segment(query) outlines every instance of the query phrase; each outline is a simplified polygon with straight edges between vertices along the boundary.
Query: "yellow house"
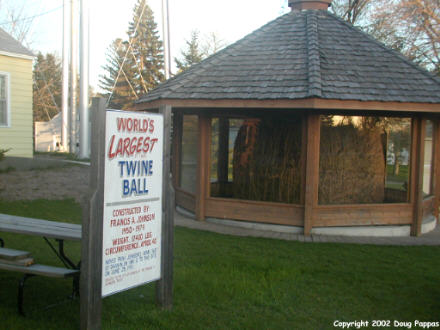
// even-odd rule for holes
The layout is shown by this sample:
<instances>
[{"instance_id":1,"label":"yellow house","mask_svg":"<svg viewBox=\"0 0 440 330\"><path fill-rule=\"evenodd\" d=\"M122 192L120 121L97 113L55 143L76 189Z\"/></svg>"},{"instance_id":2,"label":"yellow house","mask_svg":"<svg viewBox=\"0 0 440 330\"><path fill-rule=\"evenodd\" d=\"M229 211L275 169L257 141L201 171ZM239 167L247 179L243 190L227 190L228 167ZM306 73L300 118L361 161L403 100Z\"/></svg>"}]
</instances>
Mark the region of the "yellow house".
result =
<instances>
[{"instance_id":1,"label":"yellow house","mask_svg":"<svg viewBox=\"0 0 440 330\"><path fill-rule=\"evenodd\" d=\"M8 34L0 28L0 149L10 149L5 156L24 157L33 157L33 129L32 106L32 64L34 56L31 52Z\"/></svg>"}]
</instances>

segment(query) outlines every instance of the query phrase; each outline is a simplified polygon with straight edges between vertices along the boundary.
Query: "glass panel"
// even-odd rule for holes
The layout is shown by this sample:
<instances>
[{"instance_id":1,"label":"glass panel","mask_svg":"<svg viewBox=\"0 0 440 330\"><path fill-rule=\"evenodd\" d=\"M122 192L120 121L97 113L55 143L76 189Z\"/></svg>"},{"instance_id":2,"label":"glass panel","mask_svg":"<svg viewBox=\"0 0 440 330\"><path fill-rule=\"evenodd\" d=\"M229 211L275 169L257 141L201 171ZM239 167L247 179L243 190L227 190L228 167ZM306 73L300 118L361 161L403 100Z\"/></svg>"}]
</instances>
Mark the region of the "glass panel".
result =
<instances>
[{"instance_id":1,"label":"glass panel","mask_svg":"<svg viewBox=\"0 0 440 330\"><path fill-rule=\"evenodd\" d=\"M192 193L196 193L197 171L198 143L198 117L194 115L184 115L183 118L182 146L180 170L180 187L186 191Z\"/></svg>"},{"instance_id":2,"label":"glass panel","mask_svg":"<svg viewBox=\"0 0 440 330\"><path fill-rule=\"evenodd\" d=\"M408 201L411 140L411 120L407 118L373 117L360 116L321 116L320 168L319 189L319 204L326 204L392 203Z\"/></svg>"},{"instance_id":3,"label":"glass panel","mask_svg":"<svg viewBox=\"0 0 440 330\"><path fill-rule=\"evenodd\" d=\"M424 161L423 184L423 196L427 196L432 194L432 185L431 183L432 179L433 157L433 125L432 121L428 120L426 122L426 130L424 144Z\"/></svg>"},{"instance_id":4,"label":"glass panel","mask_svg":"<svg viewBox=\"0 0 440 330\"><path fill-rule=\"evenodd\" d=\"M0 125L7 125L7 105L6 100L0 100Z\"/></svg>"},{"instance_id":5,"label":"glass panel","mask_svg":"<svg viewBox=\"0 0 440 330\"><path fill-rule=\"evenodd\" d=\"M302 121L300 116L287 116L280 120L257 118L238 119L226 118L216 118L212 119L211 160L211 196L250 200L290 203L299 203L301 186L301 151Z\"/></svg>"},{"instance_id":6,"label":"glass panel","mask_svg":"<svg viewBox=\"0 0 440 330\"><path fill-rule=\"evenodd\" d=\"M6 95L7 93L6 89L6 85L7 79L6 81L6 76L2 75L0 75L0 125L6 125L8 124L7 115L7 100Z\"/></svg>"},{"instance_id":7,"label":"glass panel","mask_svg":"<svg viewBox=\"0 0 440 330\"><path fill-rule=\"evenodd\" d=\"M6 76L2 75L0 75L0 98L1 100L5 100L6 98Z\"/></svg>"}]
</instances>

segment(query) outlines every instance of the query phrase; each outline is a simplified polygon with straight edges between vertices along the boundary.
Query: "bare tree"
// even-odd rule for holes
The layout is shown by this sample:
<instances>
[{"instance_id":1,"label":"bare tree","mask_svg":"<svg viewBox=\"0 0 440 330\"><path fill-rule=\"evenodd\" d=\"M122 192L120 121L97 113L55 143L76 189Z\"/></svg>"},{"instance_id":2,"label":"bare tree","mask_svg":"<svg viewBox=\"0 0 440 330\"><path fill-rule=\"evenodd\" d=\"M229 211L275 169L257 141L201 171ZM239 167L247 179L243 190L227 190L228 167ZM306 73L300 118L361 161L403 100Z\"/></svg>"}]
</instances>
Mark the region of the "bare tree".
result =
<instances>
[{"instance_id":1,"label":"bare tree","mask_svg":"<svg viewBox=\"0 0 440 330\"><path fill-rule=\"evenodd\" d=\"M429 70L440 76L440 0L376 0L376 6L372 15L372 21L368 28L369 32L389 46L400 51L410 59Z\"/></svg>"},{"instance_id":2,"label":"bare tree","mask_svg":"<svg viewBox=\"0 0 440 330\"><path fill-rule=\"evenodd\" d=\"M331 11L338 16L347 21L353 24L362 24L368 15L372 2L372 0L333 0L331 6Z\"/></svg>"},{"instance_id":3,"label":"bare tree","mask_svg":"<svg viewBox=\"0 0 440 330\"><path fill-rule=\"evenodd\" d=\"M34 20L36 16L32 15L27 12L26 2L20 2L8 0L2 0L0 3L0 10L2 10L4 14L3 17L4 21L0 27L2 28L17 40L24 45L29 48L32 43L32 39Z\"/></svg>"},{"instance_id":4,"label":"bare tree","mask_svg":"<svg viewBox=\"0 0 440 330\"><path fill-rule=\"evenodd\" d=\"M225 42L221 39L217 33L213 32L211 32L203 37L201 48L204 55L206 57L214 54L226 46Z\"/></svg>"}]
</instances>

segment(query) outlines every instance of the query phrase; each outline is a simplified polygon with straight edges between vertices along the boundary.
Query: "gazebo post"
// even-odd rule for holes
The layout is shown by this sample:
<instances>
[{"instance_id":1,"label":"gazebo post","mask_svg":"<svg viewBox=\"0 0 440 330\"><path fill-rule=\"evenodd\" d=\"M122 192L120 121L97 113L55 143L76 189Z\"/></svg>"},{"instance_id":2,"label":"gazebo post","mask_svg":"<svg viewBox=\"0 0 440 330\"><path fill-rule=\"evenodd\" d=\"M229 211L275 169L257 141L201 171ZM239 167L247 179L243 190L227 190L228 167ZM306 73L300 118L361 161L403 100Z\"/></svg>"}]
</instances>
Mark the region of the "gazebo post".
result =
<instances>
[{"instance_id":1,"label":"gazebo post","mask_svg":"<svg viewBox=\"0 0 440 330\"><path fill-rule=\"evenodd\" d=\"M320 136L320 118L319 114L309 114L307 118L307 128L306 173L305 195L304 214L304 235L310 235L313 224L314 209L318 206L319 169Z\"/></svg>"},{"instance_id":2,"label":"gazebo post","mask_svg":"<svg viewBox=\"0 0 440 330\"><path fill-rule=\"evenodd\" d=\"M434 122L434 136L433 134L434 142L434 178L433 176L434 184L435 199L434 202L434 214L437 219L437 225L440 221L439 217L440 197L440 118L436 118Z\"/></svg>"},{"instance_id":3,"label":"gazebo post","mask_svg":"<svg viewBox=\"0 0 440 330\"><path fill-rule=\"evenodd\" d=\"M418 236L421 234L421 230L423 218L423 183L424 161L424 143L426 131L426 119L419 116L417 116L413 122L414 126L413 131L412 142L415 146L415 150L414 161L415 167L413 172L414 176L411 184L412 196L411 201L414 207L413 216L413 220L411 228L411 236Z\"/></svg>"},{"instance_id":4,"label":"gazebo post","mask_svg":"<svg viewBox=\"0 0 440 330\"><path fill-rule=\"evenodd\" d=\"M182 130L183 117L181 113L174 112L173 117L173 136L172 140L173 146L173 161L172 165L173 183L175 188L180 187L180 179L181 169L180 169L182 150L181 146L182 144L182 136L183 128Z\"/></svg>"},{"instance_id":5,"label":"gazebo post","mask_svg":"<svg viewBox=\"0 0 440 330\"><path fill-rule=\"evenodd\" d=\"M219 120L219 143L218 156L217 173L219 185L219 192L221 196L225 196L226 185L228 182L228 172L229 140L229 119L220 117Z\"/></svg>"},{"instance_id":6,"label":"gazebo post","mask_svg":"<svg viewBox=\"0 0 440 330\"><path fill-rule=\"evenodd\" d=\"M209 182L210 142L210 134L211 118L205 115L201 114L198 121L199 125L198 153L197 172L197 182L196 191L195 210L196 220L200 221L204 221L205 217L205 204L206 198L209 193Z\"/></svg>"},{"instance_id":7,"label":"gazebo post","mask_svg":"<svg viewBox=\"0 0 440 330\"><path fill-rule=\"evenodd\" d=\"M300 200L300 204L303 205L305 204L305 200L306 180L306 172L307 156L306 152L308 143L307 142L307 137L308 139L307 132L308 132L307 127L308 120L306 115L302 115L302 121L301 125L302 129L301 136L301 150L302 150L300 158L301 170L301 183Z\"/></svg>"}]
</instances>

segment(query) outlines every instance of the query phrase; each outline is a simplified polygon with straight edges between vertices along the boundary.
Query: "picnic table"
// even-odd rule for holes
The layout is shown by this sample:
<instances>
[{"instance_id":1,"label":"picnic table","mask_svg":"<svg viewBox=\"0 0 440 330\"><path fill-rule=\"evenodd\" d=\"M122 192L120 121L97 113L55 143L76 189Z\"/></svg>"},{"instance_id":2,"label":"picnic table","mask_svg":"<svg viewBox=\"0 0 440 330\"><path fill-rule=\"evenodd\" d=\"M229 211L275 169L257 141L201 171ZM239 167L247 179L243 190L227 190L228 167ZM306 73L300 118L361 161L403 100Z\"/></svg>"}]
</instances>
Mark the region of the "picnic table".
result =
<instances>
[{"instance_id":1,"label":"picnic table","mask_svg":"<svg viewBox=\"0 0 440 330\"><path fill-rule=\"evenodd\" d=\"M78 281L80 264L76 264L64 253L64 240L77 241L81 241L82 229L81 225L23 217L4 214L0 214L0 232L8 232L42 237L57 256L64 264L65 268L37 264L23 265L18 262L21 257L29 257L29 253L25 251L12 250L4 247L6 242L0 238L0 256L4 258L2 263L0 259L0 269L25 273L24 277L19 281L18 306L19 313L24 315L23 306L23 292L26 279L35 275L60 278L73 277L74 279L73 296L77 293L79 289ZM53 239L59 244L57 249L49 239Z\"/></svg>"},{"instance_id":2,"label":"picnic table","mask_svg":"<svg viewBox=\"0 0 440 330\"><path fill-rule=\"evenodd\" d=\"M74 269L79 268L64 253L64 240L81 241L82 228L81 225L38 219L16 216L4 214L0 214L0 232L8 232L36 236L41 236L48 244L66 266ZM48 239L50 238L55 239L58 243L58 252L53 246ZM0 242L1 246L4 246L4 241Z\"/></svg>"}]
</instances>

